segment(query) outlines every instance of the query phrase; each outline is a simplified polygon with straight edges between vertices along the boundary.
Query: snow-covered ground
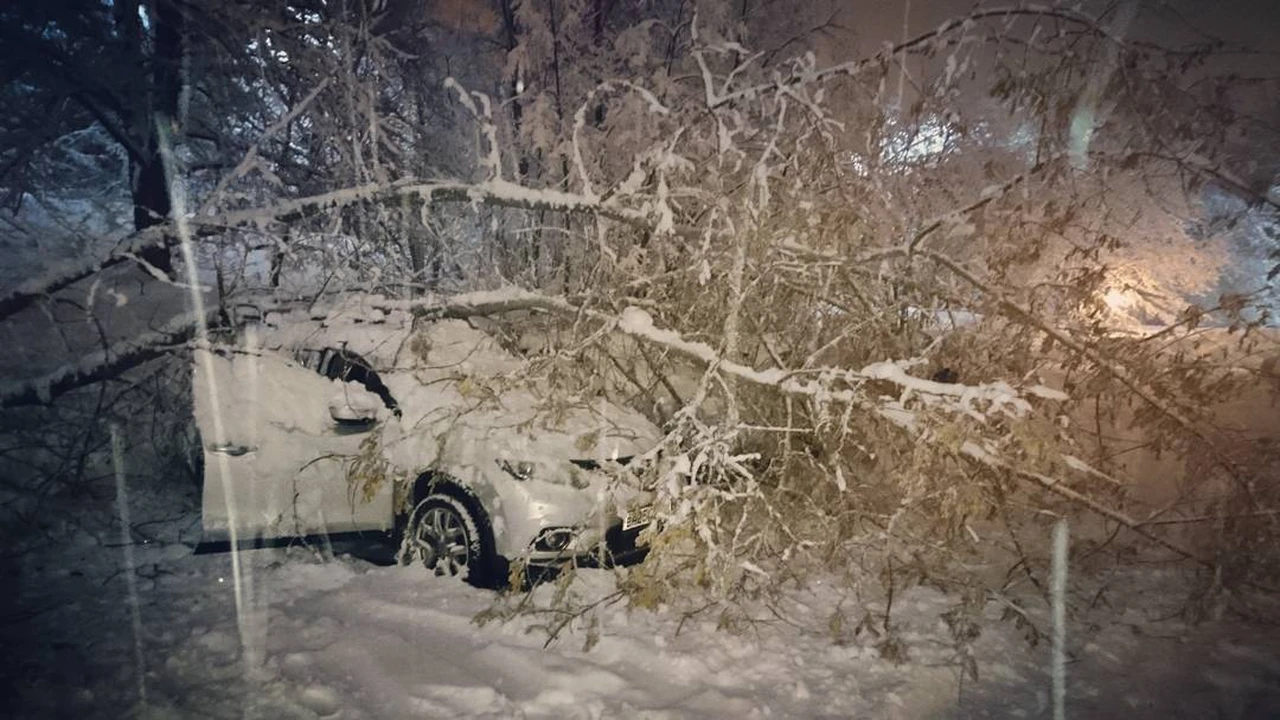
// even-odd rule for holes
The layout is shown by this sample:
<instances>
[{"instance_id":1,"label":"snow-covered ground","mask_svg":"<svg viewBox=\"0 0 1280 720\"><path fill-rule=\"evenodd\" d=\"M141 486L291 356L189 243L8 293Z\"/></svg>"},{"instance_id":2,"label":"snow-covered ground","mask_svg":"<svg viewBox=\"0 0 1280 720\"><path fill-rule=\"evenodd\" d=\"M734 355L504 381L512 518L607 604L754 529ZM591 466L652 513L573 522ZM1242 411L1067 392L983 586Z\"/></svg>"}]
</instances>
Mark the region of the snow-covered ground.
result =
<instances>
[{"instance_id":1,"label":"snow-covered ground","mask_svg":"<svg viewBox=\"0 0 1280 720\"><path fill-rule=\"evenodd\" d=\"M737 634L716 629L714 613L682 622L678 613L608 606L598 614L599 642L584 652L585 623L544 649L546 634L531 628L536 619L478 625L473 620L496 596L415 568L380 567L355 558L302 547L246 551L239 557L254 586L242 589L242 611L237 613L230 554L197 555L177 541L131 545L132 573L123 547L106 547L87 533L79 541L25 558L4 615L0 716L26 718L659 718L888 718L1049 717L1048 642L1033 647L993 601L982 610L982 633L972 645L980 680L962 676L953 636L940 617L958 598L919 586L895 600L894 618L907 655L897 664L881 657L873 634L851 635L859 616L847 587L832 581L792 592L774 617L762 607L758 622ZM1147 569L1106 577L1073 585L1068 710L1073 717L1174 718L1260 718L1280 716L1280 629L1215 623L1187 626L1177 617L1186 581L1176 571ZM574 589L587 599L611 591L612 576L602 570L582 572ZM190 537L190 517L146 528L152 537ZM1039 623L1047 615L1041 601L1028 604ZM830 621L839 606L849 622L839 629Z\"/></svg>"}]
</instances>

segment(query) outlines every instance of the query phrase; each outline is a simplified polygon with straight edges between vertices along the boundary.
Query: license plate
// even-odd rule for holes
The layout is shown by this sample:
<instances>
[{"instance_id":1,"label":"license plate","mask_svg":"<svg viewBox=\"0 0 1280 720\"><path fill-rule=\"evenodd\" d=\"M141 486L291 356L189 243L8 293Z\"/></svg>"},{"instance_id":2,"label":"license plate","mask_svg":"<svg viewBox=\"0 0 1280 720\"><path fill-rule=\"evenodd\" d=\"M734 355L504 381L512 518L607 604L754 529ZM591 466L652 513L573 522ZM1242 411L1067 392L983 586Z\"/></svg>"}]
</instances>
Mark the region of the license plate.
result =
<instances>
[{"instance_id":1,"label":"license plate","mask_svg":"<svg viewBox=\"0 0 1280 720\"><path fill-rule=\"evenodd\" d=\"M642 506L644 507L634 508L628 511L623 521L623 530L625 531L650 524L653 520L654 516L654 505Z\"/></svg>"}]
</instances>

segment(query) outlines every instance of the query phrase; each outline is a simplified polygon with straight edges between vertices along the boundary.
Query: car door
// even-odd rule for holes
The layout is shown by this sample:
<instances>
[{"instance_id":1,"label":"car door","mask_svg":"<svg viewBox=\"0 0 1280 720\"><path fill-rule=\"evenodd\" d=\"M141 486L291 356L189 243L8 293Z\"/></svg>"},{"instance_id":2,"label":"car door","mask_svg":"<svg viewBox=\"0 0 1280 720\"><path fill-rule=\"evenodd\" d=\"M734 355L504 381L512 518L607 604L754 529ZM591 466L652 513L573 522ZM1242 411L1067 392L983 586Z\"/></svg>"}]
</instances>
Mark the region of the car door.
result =
<instances>
[{"instance_id":1,"label":"car door","mask_svg":"<svg viewBox=\"0 0 1280 720\"><path fill-rule=\"evenodd\" d=\"M370 498L347 481L350 466L391 411L377 394L368 390L369 377L358 383L330 361L311 368L289 356L243 344L196 350L193 383L195 414L202 438L204 456L203 521L206 541L271 539L390 528L393 522L391 482L384 482Z\"/></svg>"}]
</instances>

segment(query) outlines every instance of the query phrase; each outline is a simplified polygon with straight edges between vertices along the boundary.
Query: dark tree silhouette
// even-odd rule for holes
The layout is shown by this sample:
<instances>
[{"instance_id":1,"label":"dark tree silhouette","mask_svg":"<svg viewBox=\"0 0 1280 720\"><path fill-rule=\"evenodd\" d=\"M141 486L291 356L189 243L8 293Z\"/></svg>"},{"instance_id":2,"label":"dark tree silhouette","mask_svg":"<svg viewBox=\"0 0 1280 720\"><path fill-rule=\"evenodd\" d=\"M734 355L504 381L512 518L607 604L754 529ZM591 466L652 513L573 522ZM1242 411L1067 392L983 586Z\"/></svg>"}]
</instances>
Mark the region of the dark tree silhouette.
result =
<instances>
[{"instance_id":1,"label":"dark tree silhouette","mask_svg":"<svg viewBox=\"0 0 1280 720\"><path fill-rule=\"evenodd\" d=\"M97 124L127 153L135 231L166 222L170 212L168 181L160 151L161 124L180 122L179 104L185 85L182 66L187 35L185 25L192 6L165 0L120 0L111 4L78 0L57 2L7 4L0 12L0 41L7 49L0 61L4 103L9 112L0 129L0 146L6 148L0 162L0 181L16 199L31 188L30 164L39 160L41 148L65 134ZM171 259L167 244L155 243L139 250L138 257L161 271L171 271Z\"/></svg>"}]
</instances>

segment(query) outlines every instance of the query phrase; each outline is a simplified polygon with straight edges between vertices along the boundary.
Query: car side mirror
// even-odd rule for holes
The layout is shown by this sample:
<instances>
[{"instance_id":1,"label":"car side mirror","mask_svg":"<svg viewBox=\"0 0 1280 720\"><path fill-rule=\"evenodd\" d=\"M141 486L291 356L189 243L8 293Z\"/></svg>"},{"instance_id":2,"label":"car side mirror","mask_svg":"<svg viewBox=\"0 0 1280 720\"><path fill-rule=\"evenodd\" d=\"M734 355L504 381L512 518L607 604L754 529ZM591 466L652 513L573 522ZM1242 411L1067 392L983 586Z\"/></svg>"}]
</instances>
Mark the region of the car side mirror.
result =
<instances>
[{"instance_id":1,"label":"car side mirror","mask_svg":"<svg viewBox=\"0 0 1280 720\"><path fill-rule=\"evenodd\" d=\"M372 427L376 422L376 418L347 417L340 413L331 412L331 417L339 427L350 430L367 429Z\"/></svg>"},{"instance_id":2,"label":"car side mirror","mask_svg":"<svg viewBox=\"0 0 1280 720\"><path fill-rule=\"evenodd\" d=\"M331 418L340 426L353 427L370 427L376 422L380 404L377 397L370 393L356 391L348 388L336 395L330 400L328 407Z\"/></svg>"}]
</instances>

